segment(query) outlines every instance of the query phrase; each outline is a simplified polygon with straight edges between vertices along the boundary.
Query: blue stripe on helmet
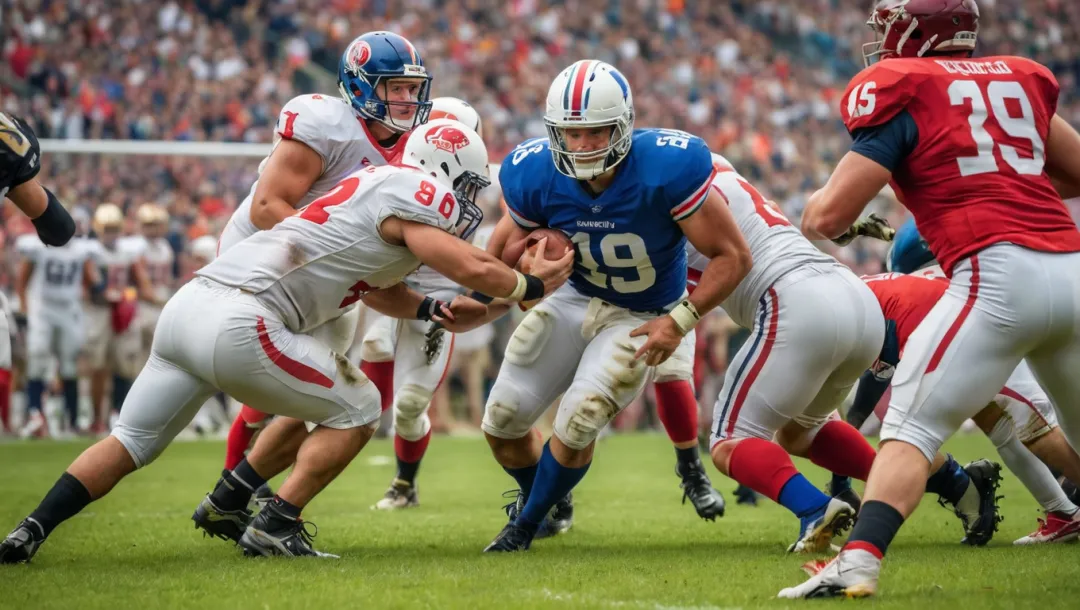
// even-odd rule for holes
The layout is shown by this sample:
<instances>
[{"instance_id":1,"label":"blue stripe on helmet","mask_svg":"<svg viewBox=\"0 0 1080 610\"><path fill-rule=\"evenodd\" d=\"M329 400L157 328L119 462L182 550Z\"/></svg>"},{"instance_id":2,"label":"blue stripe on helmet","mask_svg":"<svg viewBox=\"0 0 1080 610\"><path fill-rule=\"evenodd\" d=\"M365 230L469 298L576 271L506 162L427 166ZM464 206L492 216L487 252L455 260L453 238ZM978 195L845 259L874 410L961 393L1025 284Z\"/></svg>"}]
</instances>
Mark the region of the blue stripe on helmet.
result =
<instances>
[{"instance_id":1,"label":"blue stripe on helmet","mask_svg":"<svg viewBox=\"0 0 1080 610\"><path fill-rule=\"evenodd\" d=\"M624 100L628 97L629 93L629 87L628 83L621 73L614 69L611 69L609 72L613 78L621 88L623 94Z\"/></svg>"},{"instance_id":2,"label":"blue stripe on helmet","mask_svg":"<svg viewBox=\"0 0 1080 610\"><path fill-rule=\"evenodd\" d=\"M572 84L574 80L574 76L579 66L575 65L571 72L567 81L566 87L564 92L563 109L569 111L570 109L570 95Z\"/></svg>"}]
</instances>

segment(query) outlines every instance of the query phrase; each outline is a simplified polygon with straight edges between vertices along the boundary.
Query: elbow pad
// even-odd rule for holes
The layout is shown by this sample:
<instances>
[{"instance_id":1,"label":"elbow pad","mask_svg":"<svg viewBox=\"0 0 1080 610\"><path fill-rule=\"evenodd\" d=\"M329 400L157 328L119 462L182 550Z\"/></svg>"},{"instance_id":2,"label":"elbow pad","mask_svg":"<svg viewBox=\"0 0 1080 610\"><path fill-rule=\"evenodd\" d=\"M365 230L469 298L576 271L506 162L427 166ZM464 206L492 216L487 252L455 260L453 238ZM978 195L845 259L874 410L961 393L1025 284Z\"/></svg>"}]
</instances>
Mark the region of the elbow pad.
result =
<instances>
[{"instance_id":1,"label":"elbow pad","mask_svg":"<svg viewBox=\"0 0 1080 610\"><path fill-rule=\"evenodd\" d=\"M39 217L32 220L38 235L44 244L51 246L61 246L67 243L75 233L76 227L74 220L51 191L43 187L48 199L47 207Z\"/></svg>"}]
</instances>

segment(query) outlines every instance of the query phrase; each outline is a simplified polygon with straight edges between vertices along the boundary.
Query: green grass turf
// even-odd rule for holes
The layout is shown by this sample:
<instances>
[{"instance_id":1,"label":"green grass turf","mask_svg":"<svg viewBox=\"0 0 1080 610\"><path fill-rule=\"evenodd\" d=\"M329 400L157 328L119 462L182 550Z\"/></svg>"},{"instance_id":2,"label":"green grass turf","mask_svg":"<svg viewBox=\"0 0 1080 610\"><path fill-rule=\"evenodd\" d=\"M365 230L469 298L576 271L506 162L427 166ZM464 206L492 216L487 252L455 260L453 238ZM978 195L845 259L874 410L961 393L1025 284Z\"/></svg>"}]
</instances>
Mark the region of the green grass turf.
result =
<instances>
[{"instance_id":1,"label":"green grass turf","mask_svg":"<svg viewBox=\"0 0 1080 610\"><path fill-rule=\"evenodd\" d=\"M714 523L701 521L680 499L671 447L662 435L619 436L601 442L593 468L576 492L576 528L557 539L540 541L526 554L487 557L479 552L504 525L500 493L512 486L479 439L435 438L420 474L421 507L387 514L370 510L393 475L392 448L387 441L374 442L334 484L310 505L304 517L320 526L317 548L343 555L340 560L246 559L230 544L200 536L189 520L194 507L217 479L223 453L222 442L175 443L155 464L123 481L114 492L56 531L31 565L0 566L0 608L142 608L197 607L204 609L334 607L399 608L612 608L645 609L819 606L773 599L777 591L805 579L798 566L806 559L783 552L798 532L793 516L765 500L756 509L729 504L727 516ZM861 604L874 607L1021 608L1080 607L1080 547L1069 544L1016 549L1010 542L1035 528L1038 506L1008 474L1002 489L1005 520L995 540L986 548L961 547L958 520L928 498L891 547L879 598ZM0 444L0 524L5 531L29 512L84 445L69 443ZM993 452L981 435L955 438L948 447L962 463ZM798 464L814 482L825 483L823 472L802 461ZM714 474L714 481L732 503L733 482Z\"/></svg>"}]
</instances>

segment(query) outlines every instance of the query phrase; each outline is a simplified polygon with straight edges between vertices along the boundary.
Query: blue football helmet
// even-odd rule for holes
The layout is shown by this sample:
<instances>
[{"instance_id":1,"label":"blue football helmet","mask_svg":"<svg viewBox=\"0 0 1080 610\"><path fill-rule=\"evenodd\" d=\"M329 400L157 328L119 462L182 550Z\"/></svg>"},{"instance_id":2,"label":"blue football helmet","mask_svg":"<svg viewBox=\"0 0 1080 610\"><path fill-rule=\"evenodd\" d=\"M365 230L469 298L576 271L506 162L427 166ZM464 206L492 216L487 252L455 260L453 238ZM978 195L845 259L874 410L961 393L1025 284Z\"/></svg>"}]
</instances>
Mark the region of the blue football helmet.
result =
<instances>
[{"instance_id":1,"label":"blue football helmet","mask_svg":"<svg viewBox=\"0 0 1080 610\"><path fill-rule=\"evenodd\" d=\"M886 267L889 272L904 273L912 273L925 267L937 264L936 258L925 240L919 232L913 218L909 218L896 232L890 249L886 258Z\"/></svg>"},{"instance_id":2,"label":"blue football helmet","mask_svg":"<svg viewBox=\"0 0 1080 610\"><path fill-rule=\"evenodd\" d=\"M402 36L387 31L376 31L361 35L349 44L342 56L339 65L339 88L342 95L363 118L377 121L397 133L406 132L427 121L432 104L429 100L431 78L426 69L422 58L413 45ZM381 82L396 78L416 79L421 81L416 101L387 101L379 97L378 87ZM415 111L410 120L403 123L395 120L392 111L404 107L415 107Z\"/></svg>"}]
</instances>

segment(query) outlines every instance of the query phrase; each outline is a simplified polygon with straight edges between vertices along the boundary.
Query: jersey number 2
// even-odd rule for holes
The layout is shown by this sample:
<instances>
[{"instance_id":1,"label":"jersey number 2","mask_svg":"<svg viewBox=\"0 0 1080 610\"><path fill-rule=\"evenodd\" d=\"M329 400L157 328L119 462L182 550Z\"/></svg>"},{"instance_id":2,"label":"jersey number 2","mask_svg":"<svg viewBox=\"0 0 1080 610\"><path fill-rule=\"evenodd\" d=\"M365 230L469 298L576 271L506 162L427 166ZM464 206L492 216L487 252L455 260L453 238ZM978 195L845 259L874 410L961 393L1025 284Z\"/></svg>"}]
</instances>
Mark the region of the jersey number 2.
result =
<instances>
[{"instance_id":1,"label":"jersey number 2","mask_svg":"<svg viewBox=\"0 0 1080 610\"><path fill-rule=\"evenodd\" d=\"M994 153L995 143L1004 161L1020 175L1038 175L1042 173L1045 160L1045 144L1036 127L1032 105L1026 93L1020 84L1014 81L994 81L987 85L985 98L978 84L972 80L958 80L951 83L948 89L951 106L961 105L970 100L972 110L968 119L972 136L977 148L978 155L957 158L961 176L969 176L1000 171ZM1032 153L1032 158L1021 157L1016 147L996 142L984 125L990 113L1003 132L1010 137L1029 141ZM1006 105L1007 100L1015 100L1021 112L1019 117L1011 116ZM988 114L987 99L990 103Z\"/></svg>"},{"instance_id":2,"label":"jersey number 2","mask_svg":"<svg viewBox=\"0 0 1080 610\"><path fill-rule=\"evenodd\" d=\"M359 177L349 177L336 185L331 191L307 205L301 210L299 217L303 219L320 225L325 223L329 218L329 212L324 208L342 204L353 196L358 188L360 181Z\"/></svg>"}]
</instances>

